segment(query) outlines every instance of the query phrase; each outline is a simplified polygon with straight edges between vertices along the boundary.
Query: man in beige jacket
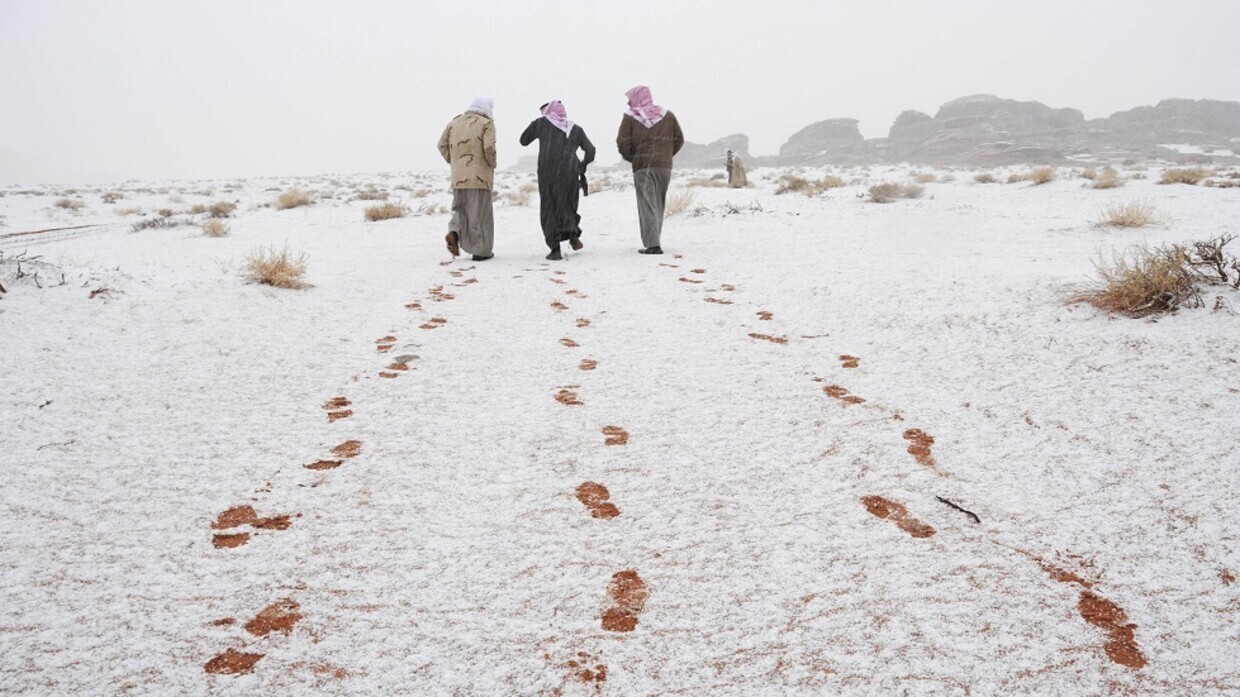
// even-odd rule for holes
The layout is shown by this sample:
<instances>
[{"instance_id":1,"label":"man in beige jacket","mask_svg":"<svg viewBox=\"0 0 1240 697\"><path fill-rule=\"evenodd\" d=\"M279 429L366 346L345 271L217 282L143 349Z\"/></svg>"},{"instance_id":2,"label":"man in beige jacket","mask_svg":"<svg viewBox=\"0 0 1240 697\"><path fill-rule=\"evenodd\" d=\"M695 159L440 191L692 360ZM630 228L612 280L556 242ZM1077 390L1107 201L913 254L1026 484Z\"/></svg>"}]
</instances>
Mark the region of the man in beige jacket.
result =
<instances>
[{"instance_id":1,"label":"man in beige jacket","mask_svg":"<svg viewBox=\"0 0 1240 697\"><path fill-rule=\"evenodd\" d=\"M496 156L496 139L493 118L493 98L476 96L467 110L453 119L444 130L438 142L439 152L450 165L453 194L452 215L445 240L452 257L458 256L462 249L471 254L474 261L483 261L493 257L494 228L492 194Z\"/></svg>"}]
</instances>

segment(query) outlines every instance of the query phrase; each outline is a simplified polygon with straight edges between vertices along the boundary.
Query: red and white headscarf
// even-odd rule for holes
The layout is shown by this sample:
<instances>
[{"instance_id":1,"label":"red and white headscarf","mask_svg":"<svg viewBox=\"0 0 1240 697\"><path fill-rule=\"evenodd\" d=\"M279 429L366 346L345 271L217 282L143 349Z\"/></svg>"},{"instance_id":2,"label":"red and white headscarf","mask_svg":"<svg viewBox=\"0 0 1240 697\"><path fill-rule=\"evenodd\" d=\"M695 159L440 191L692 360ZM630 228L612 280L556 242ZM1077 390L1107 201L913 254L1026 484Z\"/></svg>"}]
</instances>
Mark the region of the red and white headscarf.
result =
<instances>
[{"instance_id":1,"label":"red and white headscarf","mask_svg":"<svg viewBox=\"0 0 1240 697\"><path fill-rule=\"evenodd\" d=\"M566 137L570 136L574 125L572 121L567 118L565 107L559 100L553 100L547 104L542 108L541 113L554 125L565 133Z\"/></svg>"},{"instance_id":2,"label":"red and white headscarf","mask_svg":"<svg viewBox=\"0 0 1240 697\"><path fill-rule=\"evenodd\" d=\"M637 86L632 88L625 93L628 98L629 106L627 113L649 128L656 124L664 118L666 112L663 108L654 104L650 90L647 86Z\"/></svg>"}]
</instances>

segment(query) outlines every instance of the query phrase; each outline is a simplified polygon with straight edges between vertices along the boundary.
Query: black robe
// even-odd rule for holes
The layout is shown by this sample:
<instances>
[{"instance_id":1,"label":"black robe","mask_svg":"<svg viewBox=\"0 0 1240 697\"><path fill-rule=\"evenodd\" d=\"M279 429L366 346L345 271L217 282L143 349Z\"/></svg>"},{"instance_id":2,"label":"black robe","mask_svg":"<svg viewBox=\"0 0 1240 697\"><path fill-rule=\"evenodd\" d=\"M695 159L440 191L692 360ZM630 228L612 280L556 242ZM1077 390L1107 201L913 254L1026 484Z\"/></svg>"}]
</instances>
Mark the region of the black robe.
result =
<instances>
[{"instance_id":1,"label":"black robe","mask_svg":"<svg viewBox=\"0 0 1240 697\"><path fill-rule=\"evenodd\" d=\"M537 174L539 186L541 224L547 246L554 250L563 241L577 238L581 234L580 216L577 212L580 193L580 182L585 169L595 158L595 148L580 126L574 125L568 135L543 116L531 122L520 138L521 145L527 146L537 138L540 144ZM584 151L583 160L577 160L577 149Z\"/></svg>"}]
</instances>

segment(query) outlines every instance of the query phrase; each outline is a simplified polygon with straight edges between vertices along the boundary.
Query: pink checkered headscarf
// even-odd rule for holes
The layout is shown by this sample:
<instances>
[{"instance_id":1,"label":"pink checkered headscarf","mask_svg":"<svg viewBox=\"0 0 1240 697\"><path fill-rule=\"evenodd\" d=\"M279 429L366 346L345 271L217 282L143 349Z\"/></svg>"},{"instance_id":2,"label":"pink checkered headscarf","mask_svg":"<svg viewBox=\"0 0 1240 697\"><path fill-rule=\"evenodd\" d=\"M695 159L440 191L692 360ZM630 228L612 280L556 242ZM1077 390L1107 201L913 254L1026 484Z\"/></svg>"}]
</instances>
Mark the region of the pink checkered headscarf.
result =
<instances>
[{"instance_id":1,"label":"pink checkered headscarf","mask_svg":"<svg viewBox=\"0 0 1240 697\"><path fill-rule=\"evenodd\" d=\"M663 108L654 104L650 90L647 86L637 86L632 88L625 93L628 98L629 106L627 113L649 128L656 124L664 118L666 112Z\"/></svg>"},{"instance_id":2,"label":"pink checkered headscarf","mask_svg":"<svg viewBox=\"0 0 1240 697\"><path fill-rule=\"evenodd\" d=\"M565 133L566 137L571 135L573 126L573 122L567 118L565 107L559 100L554 100L546 104L542 109L542 114L554 125Z\"/></svg>"}]
</instances>

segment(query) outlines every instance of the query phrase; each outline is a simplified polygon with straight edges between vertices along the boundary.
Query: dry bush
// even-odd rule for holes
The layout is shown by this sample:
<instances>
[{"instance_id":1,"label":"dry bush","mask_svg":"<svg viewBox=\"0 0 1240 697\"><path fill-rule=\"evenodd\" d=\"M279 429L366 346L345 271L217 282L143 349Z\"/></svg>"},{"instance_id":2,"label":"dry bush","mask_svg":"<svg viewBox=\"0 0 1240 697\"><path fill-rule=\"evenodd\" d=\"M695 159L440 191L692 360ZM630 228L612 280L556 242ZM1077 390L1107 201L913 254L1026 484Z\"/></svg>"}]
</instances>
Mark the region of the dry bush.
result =
<instances>
[{"instance_id":1,"label":"dry bush","mask_svg":"<svg viewBox=\"0 0 1240 697\"><path fill-rule=\"evenodd\" d=\"M355 200L373 200L386 201L389 197L389 192L375 189L368 189L355 193Z\"/></svg>"},{"instance_id":2,"label":"dry bush","mask_svg":"<svg viewBox=\"0 0 1240 697\"><path fill-rule=\"evenodd\" d=\"M890 182L885 182L868 187L867 193L871 201L877 203L885 203L901 199L912 199L919 198L923 195L925 190L923 186L914 183L902 184Z\"/></svg>"},{"instance_id":3,"label":"dry bush","mask_svg":"<svg viewBox=\"0 0 1240 697\"><path fill-rule=\"evenodd\" d=\"M1117 188L1124 185L1125 181L1113 167L1105 167L1102 172L1094 177L1091 188L1098 189L1108 189Z\"/></svg>"},{"instance_id":4,"label":"dry bush","mask_svg":"<svg viewBox=\"0 0 1240 697\"><path fill-rule=\"evenodd\" d=\"M680 189L670 194L667 199L664 212L667 217L675 216L685 212L692 206L696 199L696 193L690 189Z\"/></svg>"},{"instance_id":5,"label":"dry bush","mask_svg":"<svg viewBox=\"0 0 1240 697\"><path fill-rule=\"evenodd\" d=\"M277 210L282 210L312 205L314 200L311 194L296 188L292 188L280 194L276 199L274 205Z\"/></svg>"},{"instance_id":6,"label":"dry bush","mask_svg":"<svg viewBox=\"0 0 1240 697\"><path fill-rule=\"evenodd\" d=\"M304 254L293 255L287 247L281 250L273 248L260 248L251 252L246 258L243 276L249 281L280 288L299 289L309 287L303 280L307 265L307 260Z\"/></svg>"},{"instance_id":7,"label":"dry bush","mask_svg":"<svg viewBox=\"0 0 1240 697\"><path fill-rule=\"evenodd\" d=\"M957 179L956 175L952 173L947 173L940 176L939 181L943 183L948 183L956 181Z\"/></svg>"},{"instance_id":8,"label":"dry bush","mask_svg":"<svg viewBox=\"0 0 1240 697\"><path fill-rule=\"evenodd\" d=\"M124 208L118 208L114 209L114 213L119 216L125 216L141 214L142 210L137 207L126 207Z\"/></svg>"},{"instance_id":9,"label":"dry bush","mask_svg":"<svg viewBox=\"0 0 1240 697\"><path fill-rule=\"evenodd\" d=\"M913 177L915 182L919 184L934 183L939 182L939 177L933 173L920 173Z\"/></svg>"},{"instance_id":10,"label":"dry bush","mask_svg":"<svg viewBox=\"0 0 1240 697\"><path fill-rule=\"evenodd\" d=\"M1194 242L1188 256L1188 264L1198 275L1201 280L1211 284L1228 285L1240 291L1240 260L1226 252L1225 247L1235 239L1236 235L1225 234L1209 240Z\"/></svg>"},{"instance_id":11,"label":"dry bush","mask_svg":"<svg viewBox=\"0 0 1240 697\"><path fill-rule=\"evenodd\" d=\"M1040 185L1048 183L1054 179L1056 172L1054 168L1050 167L1039 167L1029 171L1028 178L1033 185Z\"/></svg>"},{"instance_id":12,"label":"dry bush","mask_svg":"<svg viewBox=\"0 0 1240 697\"><path fill-rule=\"evenodd\" d=\"M1204 168L1198 167L1191 168L1173 168L1165 170L1162 175L1159 184L1181 184L1196 185L1203 179L1208 176L1208 172Z\"/></svg>"},{"instance_id":13,"label":"dry bush","mask_svg":"<svg viewBox=\"0 0 1240 697\"><path fill-rule=\"evenodd\" d=\"M1125 254L1115 254L1110 262L1103 260L1094 263L1100 282L1100 286L1072 299L1072 302L1086 302L1102 310L1137 317L1163 312L1170 312L1182 307L1200 306L1201 300L1194 273L1188 263L1188 254L1182 246L1173 245L1164 247L1152 248L1145 246L1134 247Z\"/></svg>"},{"instance_id":14,"label":"dry bush","mask_svg":"<svg viewBox=\"0 0 1240 697\"><path fill-rule=\"evenodd\" d=\"M1007 183L1009 184L1018 183L1022 181L1026 181L1029 177L1028 173L1013 173L1008 176Z\"/></svg>"},{"instance_id":15,"label":"dry bush","mask_svg":"<svg viewBox=\"0 0 1240 697\"><path fill-rule=\"evenodd\" d=\"M210 218L228 218L237 209L237 204L229 201L217 201L210 204L206 210Z\"/></svg>"},{"instance_id":16,"label":"dry bush","mask_svg":"<svg viewBox=\"0 0 1240 697\"><path fill-rule=\"evenodd\" d=\"M430 195L430 190L423 188L417 190L412 193L412 198L417 199L424 198Z\"/></svg>"},{"instance_id":17,"label":"dry bush","mask_svg":"<svg viewBox=\"0 0 1240 697\"><path fill-rule=\"evenodd\" d=\"M451 211L450 207L434 202L420 205L414 214L419 215L438 215L450 213Z\"/></svg>"},{"instance_id":18,"label":"dry bush","mask_svg":"<svg viewBox=\"0 0 1240 697\"><path fill-rule=\"evenodd\" d=\"M530 205L532 200L532 193L522 190L505 193L502 198L508 205L522 207Z\"/></svg>"},{"instance_id":19,"label":"dry bush","mask_svg":"<svg viewBox=\"0 0 1240 697\"><path fill-rule=\"evenodd\" d=\"M599 193L607 189L610 183L610 180L603 178L596 178L588 182L588 193L592 195Z\"/></svg>"},{"instance_id":20,"label":"dry bush","mask_svg":"<svg viewBox=\"0 0 1240 697\"><path fill-rule=\"evenodd\" d=\"M1094 180L1097 178L1098 174L1095 168L1090 167L1083 170L1080 174L1081 177L1088 180Z\"/></svg>"},{"instance_id":21,"label":"dry bush","mask_svg":"<svg viewBox=\"0 0 1240 697\"><path fill-rule=\"evenodd\" d=\"M791 192L798 192L810 197L817 195L829 189L844 186L845 182L841 177L834 175L828 175L817 181L809 180L798 175L785 174L780 177L775 193L778 195Z\"/></svg>"},{"instance_id":22,"label":"dry bush","mask_svg":"<svg viewBox=\"0 0 1240 697\"><path fill-rule=\"evenodd\" d=\"M105 204L115 204L125 196L118 192L107 192L101 195L101 201Z\"/></svg>"},{"instance_id":23,"label":"dry bush","mask_svg":"<svg viewBox=\"0 0 1240 697\"><path fill-rule=\"evenodd\" d=\"M162 215L136 222L131 225L131 230L135 232L151 229L169 229L181 226L191 225L192 221L188 218L175 218L171 214L166 216Z\"/></svg>"},{"instance_id":24,"label":"dry bush","mask_svg":"<svg viewBox=\"0 0 1240 697\"><path fill-rule=\"evenodd\" d=\"M230 235L230 227L220 219L210 218L203 221L200 225L204 235L209 237L216 238L224 237Z\"/></svg>"},{"instance_id":25,"label":"dry bush","mask_svg":"<svg viewBox=\"0 0 1240 697\"><path fill-rule=\"evenodd\" d=\"M169 218L175 214L175 210L168 208L159 208L156 212L159 217L164 218Z\"/></svg>"},{"instance_id":26,"label":"dry bush","mask_svg":"<svg viewBox=\"0 0 1240 697\"><path fill-rule=\"evenodd\" d=\"M179 195L172 195L167 198L169 203L178 204L184 203L183 197Z\"/></svg>"},{"instance_id":27,"label":"dry bush","mask_svg":"<svg viewBox=\"0 0 1240 697\"><path fill-rule=\"evenodd\" d=\"M987 172L982 172L974 175L973 179L975 183L984 184L995 183L997 180L993 173Z\"/></svg>"},{"instance_id":28,"label":"dry bush","mask_svg":"<svg viewBox=\"0 0 1240 697\"><path fill-rule=\"evenodd\" d=\"M205 204L199 203L192 205L188 211L189 215L197 215L206 213L208 209Z\"/></svg>"},{"instance_id":29,"label":"dry bush","mask_svg":"<svg viewBox=\"0 0 1240 697\"><path fill-rule=\"evenodd\" d=\"M388 202L380 204L367 207L364 212L365 220L372 222L405 217L409 210L404 206L396 203Z\"/></svg>"},{"instance_id":30,"label":"dry bush","mask_svg":"<svg viewBox=\"0 0 1240 697\"><path fill-rule=\"evenodd\" d=\"M53 203L55 207L71 211L77 211L85 207L85 202L80 199L62 198Z\"/></svg>"},{"instance_id":31,"label":"dry bush","mask_svg":"<svg viewBox=\"0 0 1240 697\"><path fill-rule=\"evenodd\" d=\"M1138 228L1156 224L1164 224L1168 222L1165 216L1159 213L1155 205L1149 201L1133 201L1126 203L1114 203L1104 208L1100 216L1093 224L1100 227L1105 226L1127 228Z\"/></svg>"},{"instance_id":32,"label":"dry bush","mask_svg":"<svg viewBox=\"0 0 1240 697\"><path fill-rule=\"evenodd\" d=\"M538 184L534 182L526 182L519 187L518 192L525 194L533 194L538 192Z\"/></svg>"}]
</instances>

